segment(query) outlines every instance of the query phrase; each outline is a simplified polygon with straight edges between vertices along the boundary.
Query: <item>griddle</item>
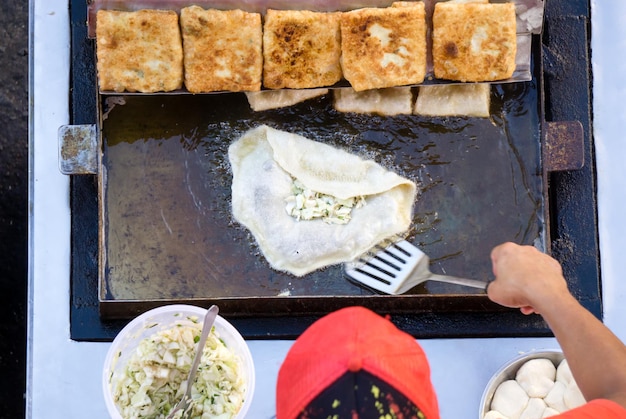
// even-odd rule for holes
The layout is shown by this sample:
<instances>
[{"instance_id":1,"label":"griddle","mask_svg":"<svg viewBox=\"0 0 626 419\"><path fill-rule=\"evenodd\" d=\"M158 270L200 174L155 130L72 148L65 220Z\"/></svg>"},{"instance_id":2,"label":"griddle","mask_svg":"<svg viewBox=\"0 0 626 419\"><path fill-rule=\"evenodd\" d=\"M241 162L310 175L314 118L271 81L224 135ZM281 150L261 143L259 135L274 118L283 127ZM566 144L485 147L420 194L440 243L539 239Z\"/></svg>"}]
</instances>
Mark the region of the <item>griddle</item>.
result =
<instances>
[{"instance_id":1,"label":"griddle","mask_svg":"<svg viewBox=\"0 0 626 419\"><path fill-rule=\"evenodd\" d=\"M573 292L583 304L599 317L601 310L594 186L593 157L591 153L588 60L563 60L565 54L587 57L586 23L589 10L582 7L583 15L571 15L576 5L561 6L554 0L547 3L543 35L534 39L533 62L533 81L513 88L535 93L537 120L534 141L541 153L542 171L538 175L542 184L543 246L562 262ZM365 305L383 314L389 314L400 327L417 337L548 336L550 331L538 316L524 316L515 310L505 309L490 302L485 296L447 289L425 288L404 296L384 296L358 291L292 295L288 298L264 295L241 296L237 294L215 299L183 295L182 300L204 306L217 302L231 321L249 338L294 338L319 316L346 305ZM72 175L72 266L71 335L75 340L109 340L133 316L152 307L171 302L180 302L182 298L156 298L107 301L107 293L98 293L101 265L99 257L98 177ZM93 43L87 39L84 24L85 5L74 0L72 10L72 124L92 124L98 121L100 100L95 83ZM427 228L420 242L420 232L413 232L418 243L426 246L431 242ZM325 271L317 274L337 282L338 273ZM203 105L207 98L178 98ZM537 239L531 234L518 238L522 242ZM478 275L486 270L484 265L475 268ZM373 134L371 141L388 141ZM141 102L145 98L135 98L126 103ZM552 123L548 121L576 121L568 123ZM469 266L468 259L458 265Z\"/></svg>"}]
</instances>

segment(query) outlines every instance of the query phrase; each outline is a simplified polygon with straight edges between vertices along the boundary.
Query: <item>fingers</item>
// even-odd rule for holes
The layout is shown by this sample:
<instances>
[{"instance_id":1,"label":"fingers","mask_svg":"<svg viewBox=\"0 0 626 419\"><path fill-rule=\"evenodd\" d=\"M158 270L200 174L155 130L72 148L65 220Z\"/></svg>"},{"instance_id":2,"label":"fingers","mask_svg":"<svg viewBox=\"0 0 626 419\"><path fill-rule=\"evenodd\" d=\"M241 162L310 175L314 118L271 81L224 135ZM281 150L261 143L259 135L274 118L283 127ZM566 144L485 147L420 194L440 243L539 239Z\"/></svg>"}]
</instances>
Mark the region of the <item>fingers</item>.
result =
<instances>
[{"instance_id":1,"label":"fingers","mask_svg":"<svg viewBox=\"0 0 626 419\"><path fill-rule=\"evenodd\" d=\"M497 246L492 249L490 257L492 262L492 270L495 277L499 276L498 275L498 262L503 256L512 252L521 247L521 246L511 242L506 242Z\"/></svg>"},{"instance_id":2,"label":"fingers","mask_svg":"<svg viewBox=\"0 0 626 419\"><path fill-rule=\"evenodd\" d=\"M517 307L525 314L538 313L548 304L549 300L567 291L566 282L562 275L561 265L556 260L532 246L521 246L513 243L507 242L493 248L491 254L492 268L495 278L487 288L487 295L493 301L506 307Z\"/></svg>"},{"instance_id":3,"label":"fingers","mask_svg":"<svg viewBox=\"0 0 626 419\"><path fill-rule=\"evenodd\" d=\"M492 268L495 278L491 285L487 290L487 294L492 301L507 307L517 307L521 309L523 313L528 314L535 312L526 294L526 284L529 277L528 267L531 263L534 256L529 246L521 246L511 242L507 242L495 247L491 252Z\"/></svg>"}]
</instances>

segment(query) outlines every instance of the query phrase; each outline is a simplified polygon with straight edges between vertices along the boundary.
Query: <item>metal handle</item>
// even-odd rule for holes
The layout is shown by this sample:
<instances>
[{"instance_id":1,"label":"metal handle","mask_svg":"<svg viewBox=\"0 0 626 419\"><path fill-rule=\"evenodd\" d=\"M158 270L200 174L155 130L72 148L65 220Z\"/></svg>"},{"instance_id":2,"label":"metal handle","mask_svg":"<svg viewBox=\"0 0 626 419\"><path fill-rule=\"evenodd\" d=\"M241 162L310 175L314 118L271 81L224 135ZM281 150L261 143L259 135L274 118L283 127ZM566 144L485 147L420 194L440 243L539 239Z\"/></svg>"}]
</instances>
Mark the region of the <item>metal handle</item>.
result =
<instances>
[{"instance_id":1,"label":"metal handle","mask_svg":"<svg viewBox=\"0 0 626 419\"><path fill-rule=\"evenodd\" d=\"M208 310L204 320L203 327L200 339L198 343L197 349L191 368L188 380L188 388L187 392L190 392L191 384L194 382L196 373L200 362L205 344L209 334L210 334L213 324L217 316L219 310L216 305L212 305Z\"/></svg>"},{"instance_id":2,"label":"metal handle","mask_svg":"<svg viewBox=\"0 0 626 419\"><path fill-rule=\"evenodd\" d=\"M170 412L166 419L170 419L174 417L175 413L182 409L186 409L190 402L190 396L191 390L199 364L201 360L205 344L217 315L219 310L216 305L212 305L207 312L204 319L201 335L197 345L197 349L194 357L187 381L187 385L186 390L182 398L174 408ZM185 413L183 413L184 418Z\"/></svg>"},{"instance_id":3,"label":"metal handle","mask_svg":"<svg viewBox=\"0 0 626 419\"><path fill-rule=\"evenodd\" d=\"M60 127L58 131L59 155L59 168L61 173L67 175L98 174L99 165L98 160L98 131L95 124L89 125L65 125Z\"/></svg>"},{"instance_id":4,"label":"metal handle","mask_svg":"<svg viewBox=\"0 0 626 419\"><path fill-rule=\"evenodd\" d=\"M432 274L428 279L431 280L448 283L466 286L479 289L486 290L488 282L478 280L444 275Z\"/></svg>"}]
</instances>

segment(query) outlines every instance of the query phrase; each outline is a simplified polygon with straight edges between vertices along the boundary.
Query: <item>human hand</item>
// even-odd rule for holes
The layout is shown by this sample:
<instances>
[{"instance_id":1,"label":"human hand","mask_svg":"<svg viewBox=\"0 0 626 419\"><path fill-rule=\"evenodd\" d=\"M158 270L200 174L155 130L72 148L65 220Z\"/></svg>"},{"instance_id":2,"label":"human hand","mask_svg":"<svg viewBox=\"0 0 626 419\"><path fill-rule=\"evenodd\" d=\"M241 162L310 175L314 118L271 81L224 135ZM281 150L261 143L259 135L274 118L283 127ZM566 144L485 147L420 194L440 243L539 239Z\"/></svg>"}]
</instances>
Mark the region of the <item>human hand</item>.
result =
<instances>
[{"instance_id":1,"label":"human hand","mask_svg":"<svg viewBox=\"0 0 626 419\"><path fill-rule=\"evenodd\" d=\"M556 298L570 295L559 263L554 259L531 246L521 246L510 242L499 245L493 249L491 255L493 272L496 279L488 285L487 291L489 298L493 301L504 306L520 308L523 314L540 313Z\"/></svg>"}]
</instances>

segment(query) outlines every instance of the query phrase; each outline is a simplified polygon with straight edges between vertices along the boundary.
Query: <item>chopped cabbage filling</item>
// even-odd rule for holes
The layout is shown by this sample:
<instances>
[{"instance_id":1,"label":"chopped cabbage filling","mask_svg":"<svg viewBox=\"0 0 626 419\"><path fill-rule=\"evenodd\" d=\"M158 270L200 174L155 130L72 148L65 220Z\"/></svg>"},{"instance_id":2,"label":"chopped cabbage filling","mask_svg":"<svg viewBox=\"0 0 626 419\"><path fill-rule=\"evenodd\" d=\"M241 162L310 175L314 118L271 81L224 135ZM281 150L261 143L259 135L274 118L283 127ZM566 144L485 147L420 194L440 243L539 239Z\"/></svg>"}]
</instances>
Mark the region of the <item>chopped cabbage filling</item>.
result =
<instances>
[{"instance_id":1,"label":"chopped cabbage filling","mask_svg":"<svg viewBox=\"0 0 626 419\"><path fill-rule=\"evenodd\" d=\"M343 199L313 191L305 186L299 180L294 179L292 187L292 194L285 199L287 203L285 208L287 213L298 220L311 220L320 218L324 221L331 224L345 224L349 222L351 218L351 213L354 208L359 208L365 205L365 198L361 196Z\"/></svg>"},{"instance_id":2,"label":"chopped cabbage filling","mask_svg":"<svg viewBox=\"0 0 626 419\"><path fill-rule=\"evenodd\" d=\"M112 377L113 397L123 418L165 418L182 397L188 384L187 379L201 331L201 324L189 323L158 332L140 342L134 353L130 357L123 373ZM246 384L243 377L241 359L228 348L213 327L205 345L195 381L192 385L191 397L192 401L186 417L195 418L233 418L243 405ZM181 418L184 412L179 411L175 417Z\"/></svg>"}]
</instances>

